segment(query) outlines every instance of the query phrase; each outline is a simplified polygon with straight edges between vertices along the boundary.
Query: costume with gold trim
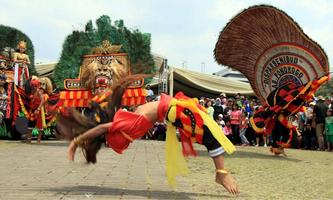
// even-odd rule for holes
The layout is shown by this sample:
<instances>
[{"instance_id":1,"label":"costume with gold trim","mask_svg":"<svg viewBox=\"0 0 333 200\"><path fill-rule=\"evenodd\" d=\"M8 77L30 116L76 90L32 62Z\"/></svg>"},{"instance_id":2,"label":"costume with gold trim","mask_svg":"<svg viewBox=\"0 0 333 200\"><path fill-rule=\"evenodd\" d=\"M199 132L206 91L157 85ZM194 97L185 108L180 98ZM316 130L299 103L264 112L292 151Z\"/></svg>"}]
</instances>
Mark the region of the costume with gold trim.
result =
<instances>
[{"instance_id":1,"label":"costume with gold trim","mask_svg":"<svg viewBox=\"0 0 333 200\"><path fill-rule=\"evenodd\" d=\"M321 47L307 36L293 19L282 11L272 6L264 5L250 7L234 17L221 32L215 48L215 57L217 62L224 65L237 70L244 74L248 79L256 95L261 101L262 107L254 113L254 115L250 120L252 126L257 133L273 134L273 148L284 147L289 146L292 136L296 129L288 120L288 118L300 111L305 103L313 100L314 92L325 82L329 79L329 68L327 55Z\"/></svg>"},{"instance_id":2,"label":"costume with gold trim","mask_svg":"<svg viewBox=\"0 0 333 200\"><path fill-rule=\"evenodd\" d=\"M236 150L233 145L224 134L222 130L213 119L208 116L206 110L199 103L197 99L192 99L186 96L182 93L177 93L175 98L162 94L160 100L158 107L158 121L162 121L164 118L167 122L166 159L168 180L171 186L175 186L175 175L182 175L187 173L187 166L183 156L196 155L192 144L191 137L195 137L199 143L205 145L212 157L220 155L226 151L229 154ZM122 153L129 145L132 141L141 137L153 126L152 122L142 115L122 110L118 110L115 115L112 124L112 126L106 136L107 144L110 147L118 153ZM177 128L179 129L183 155L181 154L176 133Z\"/></svg>"}]
</instances>

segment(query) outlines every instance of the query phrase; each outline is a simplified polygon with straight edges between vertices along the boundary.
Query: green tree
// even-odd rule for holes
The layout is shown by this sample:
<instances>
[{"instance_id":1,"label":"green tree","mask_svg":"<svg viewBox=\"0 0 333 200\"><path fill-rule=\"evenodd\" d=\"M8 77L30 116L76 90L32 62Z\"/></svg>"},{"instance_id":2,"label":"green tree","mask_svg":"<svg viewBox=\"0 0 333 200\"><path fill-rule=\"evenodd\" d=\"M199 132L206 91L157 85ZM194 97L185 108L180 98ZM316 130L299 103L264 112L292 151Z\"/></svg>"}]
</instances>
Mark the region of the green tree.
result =
<instances>
[{"instance_id":1,"label":"green tree","mask_svg":"<svg viewBox=\"0 0 333 200\"><path fill-rule=\"evenodd\" d=\"M117 20L113 23L108 15L103 15L96 20L96 29L91 20L87 22L84 31L74 31L69 35L67 37L63 45L63 48L60 59L56 67L55 66L54 79L56 84L59 88L63 88L63 80L66 78L77 78L78 76L80 66L82 62L82 55L89 54L92 48L100 45L103 40L108 40L113 44L117 45L122 44L121 52L129 53L132 70L135 73L153 73L154 63L151 53L151 35L147 33L142 33L138 30L131 30L125 27L123 20Z\"/></svg>"},{"instance_id":2,"label":"green tree","mask_svg":"<svg viewBox=\"0 0 333 200\"><path fill-rule=\"evenodd\" d=\"M32 75L37 75L36 68L35 70L34 55L34 48L32 42L28 36L21 31L15 28L7 26L1 25L0 26L0 51L2 51L2 49L6 47L10 47L16 49L17 45L18 45L19 41L24 40L27 44L27 48L26 52L29 56L30 62L31 62L31 66L29 68L29 73Z\"/></svg>"},{"instance_id":3,"label":"green tree","mask_svg":"<svg viewBox=\"0 0 333 200\"><path fill-rule=\"evenodd\" d=\"M330 96L333 91L333 81L331 78L329 81L321 86L316 93L317 97L319 95L326 96Z\"/></svg>"}]
</instances>

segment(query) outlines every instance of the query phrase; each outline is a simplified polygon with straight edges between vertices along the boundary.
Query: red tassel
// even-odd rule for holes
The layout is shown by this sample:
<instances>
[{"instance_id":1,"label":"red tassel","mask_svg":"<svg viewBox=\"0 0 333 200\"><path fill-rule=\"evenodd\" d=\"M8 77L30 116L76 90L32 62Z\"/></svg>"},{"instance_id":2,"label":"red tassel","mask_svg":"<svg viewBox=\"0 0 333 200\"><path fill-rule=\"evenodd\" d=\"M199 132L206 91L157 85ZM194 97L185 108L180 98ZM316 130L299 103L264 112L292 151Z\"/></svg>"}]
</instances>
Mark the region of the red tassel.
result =
<instances>
[{"instance_id":1,"label":"red tassel","mask_svg":"<svg viewBox=\"0 0 333 200\"><path fill-rule=\"evenodd\" d=\"M194 150L192 142L190 137L186 137L186 136L183 131L184 130L178 129L180 133L180 137L182 146L182 152L185 157L191 156L195 156L197 155L195 150Z\"/></svg>"}]
</instances>

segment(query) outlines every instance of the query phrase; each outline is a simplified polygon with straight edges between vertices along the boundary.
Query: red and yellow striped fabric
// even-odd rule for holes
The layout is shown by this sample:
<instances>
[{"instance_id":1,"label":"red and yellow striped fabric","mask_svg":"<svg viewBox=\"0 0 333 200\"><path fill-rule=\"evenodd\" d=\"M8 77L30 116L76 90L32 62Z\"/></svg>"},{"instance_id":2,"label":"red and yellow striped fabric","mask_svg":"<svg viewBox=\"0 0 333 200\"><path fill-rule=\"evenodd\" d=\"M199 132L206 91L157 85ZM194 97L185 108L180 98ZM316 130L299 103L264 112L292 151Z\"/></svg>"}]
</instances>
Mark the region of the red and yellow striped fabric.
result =
<instances>
[{"instance_id":1,"label":"red and yellow striped fabric","mask_svg":"<svg viewBox=\"0 0 333 200\"><path fill-rule=\"evenodd\" d=\"M123 96L122 101L122 105L125 106L134 106L144 104L146 99L147 93L147 92L145 89L141 88L133 88L129 89L126 89L126 90Z\"/></svg>"},{"instance_id":2,"label":"red and yellow striped fabric","mask_svg":"<svg viewBox=\"0 0 333 200\"><path fill-rule=\"evenodd\" d=\"M111 90L107 90L106 92L100 95L96 95L90 100L92 101L100 104L101 103L110 95L112 95L112 91Z\"/></svg>"},{"instance_id":3,"label":"red and yellow striped fabric","mask_svg":"<svg viewBox=\"0 0 333 200\"><path fill-rule=\"evenodd\" d=\"M78 90L74 91L61 91L60 94L60 98L58 103L57 106L62 107L88 107L90 102L94 101L98 103L102 103L105 99L105 98L113 93L109 92L106 92L105 94L93 96L91 92L92 91L84 90ZM139 105L144 104L146 99L147 93L145 89L141 88L129 88L131 89L126 89L122 99L122 105L125 106L135 106Z\"/></svg>"},{"instance_id":4,"label":"red and yellow striped fabric","mask_svg":"<svg viewBox=\"0 0 333 200\"><path fill-rule=\"evenodd\" d=\"M89 103L92 98L92 94L91 91L83 90L78 90L76 91L61 91L60 94L60 98L58 103L57 106L62 107L88 107Z\"/></svg>"}]
</instances>

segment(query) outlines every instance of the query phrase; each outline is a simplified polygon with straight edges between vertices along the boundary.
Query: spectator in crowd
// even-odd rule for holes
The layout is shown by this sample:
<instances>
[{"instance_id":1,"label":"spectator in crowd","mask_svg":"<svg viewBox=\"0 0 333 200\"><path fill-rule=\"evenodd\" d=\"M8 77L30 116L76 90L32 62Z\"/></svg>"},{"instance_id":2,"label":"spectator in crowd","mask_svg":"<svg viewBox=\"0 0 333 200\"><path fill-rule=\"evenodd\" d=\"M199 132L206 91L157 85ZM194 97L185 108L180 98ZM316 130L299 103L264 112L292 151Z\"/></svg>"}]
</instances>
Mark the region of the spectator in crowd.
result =
<instances>
[{"instance_id":1,"label":"spectator in crowd","mask_svg":"<svg viewBox=\"0 0 333 200\"><path fill-rule=\"evenodd\" d=\"M226 118L230 119L231 109L232 111L233 100L232 99L228 99L228 100L227 104L223 112L224 116L224 119L228 119Z\"/></svg>"},{"instance_id":2,"label":"spectator in crowd","mask_svg":"<svg viewBox=\"0 0 333 200\"><path fill-rule=\"evenodd\" d=\"M153 97L154 95L153 89L152 91L150 84L149 86L148 84L146 88L147 90L147 96Z\"/></svg>"},{"instance_id":3,"label":"spectator in crowd","mask_svg":"<svg viewBox=\"0 0 333 200\"><path fill-rule=\"evenodd\" d=\"M247 116L250 117L252 116L252 111L249 101L246 99L245 98L243 105L244 105L244 109L246 113L247 111Z\"/></svg>"},{"instance_id":4,"label":"spectator in crowd","mask_svg":"<svg viewBox=\"0 0 333 200\"><path fill-rule=\"evenodd\" d=\"M221 102L223 109L223 114L225 109L226 109L227 105L227 100L228 99L224 98L220 100L222 101Z\"/></svg>"},{"instance_id":5,"label":"spectator in crowd","mask_svg":"<svg viewBox=\"0 0 333 200\"><path fill-rule=\"evenodd\" d=\"M223 119L223 115L221 114L219 114L216 120L217 124L221 127L222 131L225 125L225 123Z\"/></svg>"},{"instance_id":6,"label":"spectator in crowd","mask_svg":"<svg viewBox=\"0 0 333 200\"><path fill-rule=\"evenodd\" d=\"M327 112L327 117L325 119L325 133L324 131L326 141L327 143L327 150L330 151L332 150L333 146L332 147L333 141L333 110L331 109L330 108Z\"/></svg>"},{"instance_id":7,"label":"spectator in crowd","mask_svg":"<svg viewBox=\"0 0 333 200\"><path fill-rule=\"evenodd\" d=\"M307 123L312 122L313 116L313 109L315 105L315 102L311 102L310 101L309 106L306 107L305 114L305 124L309 124Z\"/></svg>"},{"instance_id":8,"label":"spectator in crowd","mask_svg":"<svg viewBox=\"0 0 333 200\"><path fill-rule=\"evenodd\" d=\"M224 98L225 100L226 98L227 97L225 93L221 93L219 96L219 97L221 100L222 102Z\"/></svg>"},{"instance_id":9,"label":"spectator in crowd","mask_svg":"<svg viewBox=\"0 0 333 200\"><path fill-rule=\"evenodd\" d=\"M315 106L314 107L313 114L313 118L316 132L317 140L319 148L318 150L323 151L325 150L325 146L323 134L324 130L325 119L327 110L327 106L324 102L325 100L323 96L318 96L318 100Z\"/></svg>"},{"instance_id":10,"label":"spectator in crowd","mask_svg":"<svg viewBox=\"0 0 333 200\"><path fill-rule=\"evenodd\" d=\"M298 117L298 113L297 115L293 115L289 117L289 119L292 124L295 128L296 137L291 143L292 147L296 148L300 148L301 146L301 134L299 130L300 130L300 125Z\"/></svg>"},{"instance_id":11,"label":"spectator in crowd","mask_svg":"<svg viewBox=\"0 0 333 200\"><path fill-rule=\"evenodd\" d=\"M146 96L146 102L152 102L153 100L153 96Z\"/></svg>"},{"instance_id":12,"label":"spectator in crowd","mask_svg":"<svg viewBox=\"0 0 333 200\"><path fill-rule=\"evenodd\" d=\"M222 103L220 98L216 98L214 106L213 105L214 111L214 116L213 114L215 121L221 113L222 114L223 114L223 110Z\"/></svg>"},{"instance_id":13,"label":"spectator in crowd","mask_svg":"<svg viewBox=\"0 0 333 200\"><path fill-rule=\"evenodd\" d=\"M164 122L156 122L154 125L154 130L153 128L152 135L153 135L152 139L161 140L163 140L163 142L166 138L166 123Z\"/></svg>"},{"instance_id":14,"label":"spectator in crowd","mask_svg":"<svg viewBox=\"0 0 333 200\"><path fill-rule=\"evenodd\" d=\"M235 96L235 102L234 102L239 108L240 110L242 107L242 98L241 100L240 96L241 98L240 93L237 93Z\"/></svg>"},{"instance_id":15,"label":"spectator in crowd","mask_svg":"<svg viewBox=\"0 0 333 200\"><path fill-rule=\"evenodd\" d=\"M260 139L262 139L264 144L264 147L267 147L267 135L264 131L264 133L256 133L256 147L259 147L260 145Z\"/></svg>"},{"instance_id":16,"label":"spectator in crowd","mask_svg":"<svg viewBox=\"0 0 333 200\"><path fill-rule=\"evenodd\" d=\"M326 97L325 98L325 103L329 110L330 109L332 108L332 102L330 97L328 96Z\"/></svg>"},{"instance_id":17,"label":"spectator in crowd","mask_svg":"<svg viewBox=\"0 0 333 200\"><path fill-rule=\"evenodd\" d=\"M298 128L299 131L303 131L305 124L305 112L301 111L299 112L298 112L296 116L297 120L297 124Z\"/></svg>"},{"instance_id":18,"label":"spectator in crowd","mask_svg":"<svg viewBox=\"0 0 333 200\"><path fill-rule=\"evenodd\" d=\"M302 133L302 147L306 149L316 150L316 136L315 131L312 127L311 125L312 121L310 119L305 125L305 127Z\"/></svg>"},{"instance_id":19,"label":"spectator in crowd","mask_svg":"<svg viewBox=\"0 0 333 200\"><path fill-rule=\"evenodd\" d=\"M232 110L230 116L230 122L232 130L233 140L234 138L233 143L235 144L239 144L241 143L240 139L239 126L241 122L242 114L242 113L239 109L238 105L235 102L232 106Z\"/></svg>"},{"instance_id":20,"label":"spectator in crowd","mask_svg":"<svg viewBox=\"0 0 333 200\"><path fill-rule=\"evenodd\" d=\"M248 128L248 125L249 121L247 116L248 116L246 111L244 111L243 110L242 115L240 126L240 136L242 145L244 145L248 146L249 144L249 142L246 137L245 134Z\"/></svg>"},{"instance_id":21,"label":"spectator in crowd","mask_svg":"<svg viewBox=\"0 0 333 200\"><path fill-rule=\"evenodd\" d=\"M199 104L202 106L206 105L205 104L204 98L203 100L202 97L199 101Z\"/></svg>"},{"instance_id":22,"label":"spectator in crowd","mask_svg":"<svg viewBox=\"0 0 333 200\"><path fill-rule=\"evenodd\" d=\"M221 103L223 106L223 110L225 108L227 101L227 97L225 93L221 93L219 96L219 98L221 99Z\"/></svg>"},{"instance_id":23,"label":"spectator in crowd","mask_svg":"<svg viewBox=\"0 0 333 200\"><path fill-rule=\"evenodd\" d=\"M225 126L223 128L224 133L230 141L233 141L233 136L231 128L230 120L228 119L226 119L225 122Z\"/></svg>"},{"instance_id":24,"label":"spectator in crowd","mask_svg":"<svg viewBox=\"0 0 333 200\"><path fill-rule=\"evenodd\" d=\"M208 115L212 118L215 118L213 117L214 113L214 108L212 106L212 100L208 99L207 100L205 104L206 109L207 108Z\"/></svg>"}]
</instances>

